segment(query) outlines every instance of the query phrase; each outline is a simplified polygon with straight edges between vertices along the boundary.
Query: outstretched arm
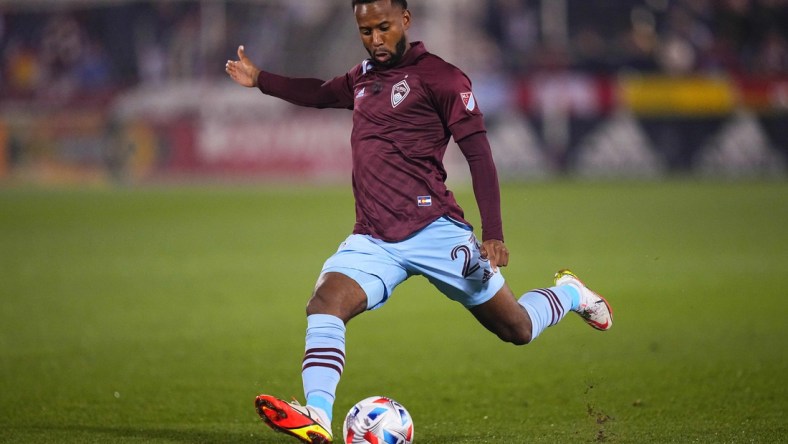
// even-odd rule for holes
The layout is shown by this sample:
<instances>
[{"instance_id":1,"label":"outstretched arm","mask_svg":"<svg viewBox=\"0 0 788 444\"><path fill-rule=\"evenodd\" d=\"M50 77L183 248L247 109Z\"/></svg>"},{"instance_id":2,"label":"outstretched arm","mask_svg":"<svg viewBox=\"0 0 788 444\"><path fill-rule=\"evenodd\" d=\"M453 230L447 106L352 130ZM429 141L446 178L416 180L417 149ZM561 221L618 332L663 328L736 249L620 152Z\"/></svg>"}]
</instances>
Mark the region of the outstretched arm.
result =
<instances>
[{"instance_id":1,"label":"outstretched arm","mask_svg":"<svg viewBox=\"0 0 788 444\"><path fill-rule=\"evenodd\" d=\"M457 142L469 165L474 192L482 221L482 240L481 255L488 259L493 269L508 265L509 253L503 241L503 233L500 209L500 192L496 169L492 157L488 140L485 132L478 132L462 139Z\"/></svg>"},{"instance_id":2,"label":"outstretched arm","mask_svg":"<svg viewBox=\"0 0 788 444\"><path fill-rule=\"evenodd\" d=\"M353 96L352 92L345 83L345 76L339 77L327 82L319 79L309 78L294 78L277 75L259 69L245 54L243 44L238 49L238 61L228 60L225 67L226 72L238 84L248 87L257 87L265 94L270 95L300 106L323 108L350 108L353 104Z\"/></svg>"},{"instance_id":3,"label":"outstretched arm","mask_svg":"<svg viewBox=\"0 0 788 444\"><path fill-rule=\"evenodd\" d=\"M257 86L257 80L261 70L255 66L245 54L243 45L238 47L237 53L239 60L235 61L229 59L226 64L225 70L232 79L237 83L243 86L249 87L253 87Z\"/></svg>"}]
</instances>

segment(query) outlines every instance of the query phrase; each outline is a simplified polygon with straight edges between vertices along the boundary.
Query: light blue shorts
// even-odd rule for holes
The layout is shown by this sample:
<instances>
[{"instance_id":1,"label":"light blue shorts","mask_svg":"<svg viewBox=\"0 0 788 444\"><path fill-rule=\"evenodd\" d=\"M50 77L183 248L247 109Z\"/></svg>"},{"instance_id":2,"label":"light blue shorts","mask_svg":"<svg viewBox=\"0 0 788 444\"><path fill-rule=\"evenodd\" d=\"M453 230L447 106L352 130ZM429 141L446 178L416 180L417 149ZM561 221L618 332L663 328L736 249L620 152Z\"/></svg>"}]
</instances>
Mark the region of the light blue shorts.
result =
<instances>
[{"instance_id":1,"label":"light blue shorts","mask_svg":"<svg viewBox=\"0 0 788 444\"><path fill-rule=\"evenodd\" d=\"M367 294L367 310L375 309L385 304L395 287L413 275L423 275L439 290L449 298L471 308L490 300L504 285L504 279L499 270L493 272L488 261L480 257L480 245L469 226L445 217L438 219L406 240L393 243L383 241L367 235L351 234L339 247L338 251L324 263L322 273L337 272L344 274L357 281Z\"/></svg>"}]
</instances>

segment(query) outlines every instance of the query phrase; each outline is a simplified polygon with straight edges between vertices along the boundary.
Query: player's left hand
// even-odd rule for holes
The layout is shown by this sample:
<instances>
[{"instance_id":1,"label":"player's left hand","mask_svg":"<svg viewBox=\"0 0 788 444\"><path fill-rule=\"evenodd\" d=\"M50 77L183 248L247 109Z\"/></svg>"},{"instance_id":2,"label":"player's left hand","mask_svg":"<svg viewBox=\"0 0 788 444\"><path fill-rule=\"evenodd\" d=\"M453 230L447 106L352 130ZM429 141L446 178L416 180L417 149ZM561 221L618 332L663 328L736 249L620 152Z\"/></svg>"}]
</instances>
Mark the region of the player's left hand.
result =
<instances>
[{"instance_id":1,"label":"player's left hand","mask_svg":"<svg viewBox=\"0 0 788 444\"><path fill-rule=\"evenodd\" d=\"M496 271L499 266L503 267L508 265L509 256L509 252L503 241L493 239L484 241L481 247L480 252L482 257L487 259L489 262L493 271Z\"/></svg>"},{"instance_id":2,"label":"player's left hand","mask_svg":"<svg viewBox=\"0 0 788 444\"><path fill-rule=\"evenodd\" d=\"M245 55L244 46L240 45L238 48L237 52L239 60L235 61L231 60L226 61L225 70L230 77L237 83L243 86L250 87L255 87L257 84L257 78L261 70Z\"/></svg>"}]
</instances>

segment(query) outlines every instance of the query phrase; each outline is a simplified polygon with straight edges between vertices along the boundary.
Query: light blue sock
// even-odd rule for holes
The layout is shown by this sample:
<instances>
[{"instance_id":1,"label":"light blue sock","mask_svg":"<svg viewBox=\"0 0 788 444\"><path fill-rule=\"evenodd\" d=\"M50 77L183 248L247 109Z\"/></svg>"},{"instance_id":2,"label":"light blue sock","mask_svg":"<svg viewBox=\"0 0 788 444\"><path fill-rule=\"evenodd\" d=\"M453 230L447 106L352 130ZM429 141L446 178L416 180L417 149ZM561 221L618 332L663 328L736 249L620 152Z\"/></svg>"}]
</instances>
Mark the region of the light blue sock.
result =
<instances>
[{"instance_id":1,"label":"light blue sock","mask_svg":"<svg viewBox=\"0 0 788 444\"><path fill-rule=\"evenodd\" d=\"M578 308L580 304L580 299L581 297L579 289L573 285L564 285L559 288L565 290L571 294L571 310L574 310ZM559 287L555 287L554 290Z\"/></svg>"},{"instance_id":2,"label":"light blue sock","mask_svg":"<svg viewBox=\"0 0 788 444\"><path fill-rule=\"evenodd\" d=\"M532 321L532 340L536 339L547 327L557 324L563 318L567 312L578 305L580 297L579 292L573 285L563 285L549 288L532 290L523 295L518 301L527 311Z\"/></svg>"},{"instance_id":3,"label":"light blue sock","mask_svg":"<svg viewBox=\"0 0 788 444\"><path fill-rule=\"evenodd\" d=\"M345 360L345 326L341 319L330 315L315 314L307 317L307 324L305 353L302 365L302 379L307 405L324 410L330 422L333 415L333 406L337 386L344 368Z\"/></svg>"}]
</instances>

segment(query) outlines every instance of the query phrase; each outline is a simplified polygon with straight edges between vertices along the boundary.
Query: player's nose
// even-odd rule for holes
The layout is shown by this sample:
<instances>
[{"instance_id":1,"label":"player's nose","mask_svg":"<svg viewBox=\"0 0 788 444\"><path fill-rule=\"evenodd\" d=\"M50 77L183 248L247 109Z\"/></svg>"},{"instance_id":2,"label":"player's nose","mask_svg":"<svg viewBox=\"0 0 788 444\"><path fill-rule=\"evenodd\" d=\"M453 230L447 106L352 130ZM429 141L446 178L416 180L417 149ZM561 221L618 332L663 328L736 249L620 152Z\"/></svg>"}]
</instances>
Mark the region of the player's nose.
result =
<instances>
[{"instance_id":1,"label":"player's nose","mask_svg":"<svg viewBox=\"0 0 788 444\"><path fill-rule=\"evenodd\" d=\"M372 34L372 43L374 47L379 47L383 45L384 41L382 34L380 31L374 30Z\"/></svg>"}]
</instances>

